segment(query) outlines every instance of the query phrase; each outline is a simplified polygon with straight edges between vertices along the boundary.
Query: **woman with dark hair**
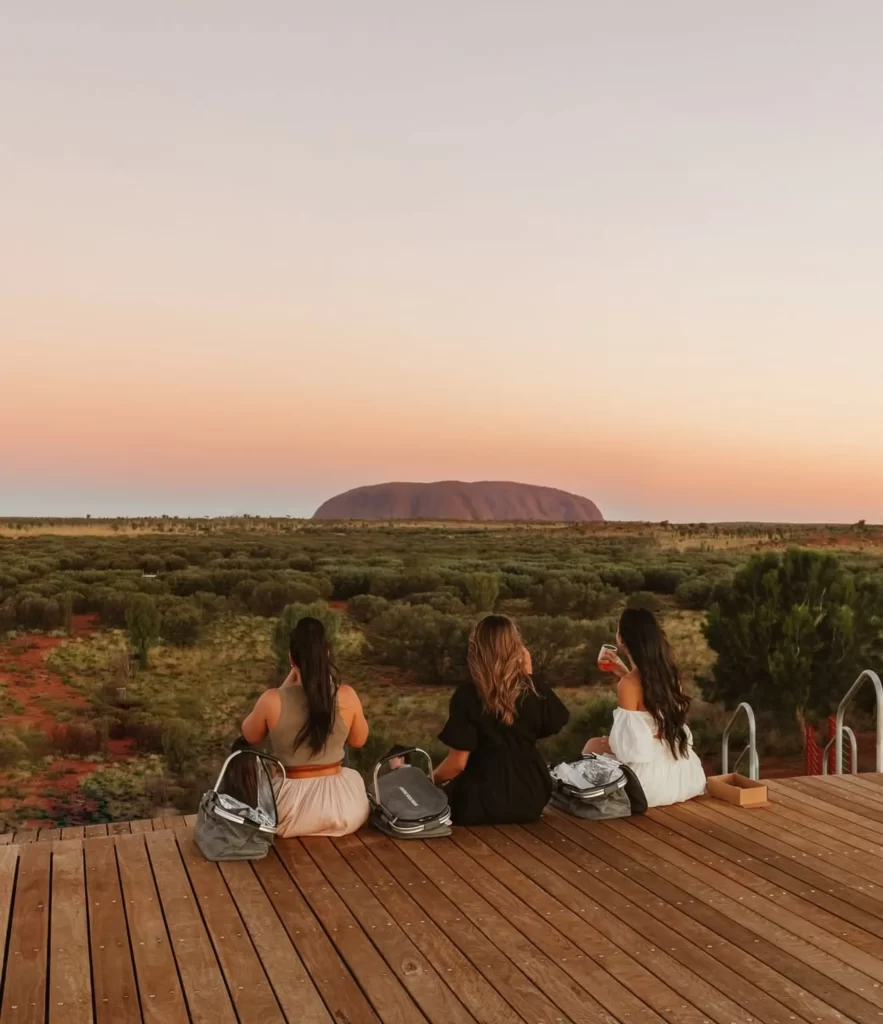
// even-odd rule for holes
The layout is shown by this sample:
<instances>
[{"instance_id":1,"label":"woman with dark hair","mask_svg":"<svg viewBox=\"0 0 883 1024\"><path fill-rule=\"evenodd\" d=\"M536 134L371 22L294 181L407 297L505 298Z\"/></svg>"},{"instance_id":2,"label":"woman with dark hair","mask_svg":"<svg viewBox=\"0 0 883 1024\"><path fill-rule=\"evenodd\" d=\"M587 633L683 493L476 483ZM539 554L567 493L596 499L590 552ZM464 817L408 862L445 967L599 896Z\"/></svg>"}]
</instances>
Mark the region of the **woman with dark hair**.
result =
<instances>
[{"instance_id":1,"label":"woman with dark hair","mask_svg":"<svg viewBox=\"0 0 883 1024\"><path fill-rule=\"evenodd\" d=\"M506 616L490 615L478 622L469 640L468 661L472 681L459 686L451 698L449 718L439 737L451 750L435 772L435 782L447 785L454 823L465 825L518 823L538 820L552 793L552 780L535 742L561 731L570 716L565 706L549 687L531 679L531 660L514 623Z\"/></svg>"},{"instance_id":2,"label":"woman with dark hair","mask_svg":"<svg viewBox=\"0 0 883 1024\"><path fill-rule=\"evenodd\" d=\"M254 746L268 737L272 753L285 765L287 776L276 793L280 838L309 835L340 836L354 832L366 822L370 810L363 780L357 772L343 766L346 745L360 748L368 739L368 726L357 694L351 687L339 685L338 674L321 620L303 617L291 632L289 648L291 672L281 686L264 692L241 727L244 738Z\"/></svg>"},{"instance_id":3,"label":"woman with dark hair","mask_svg":"<svg viewBox=\"0 0 883 1024\"><path fill-rule=\"evenodd\" d=\"M654 615L647 609L626 609L620 620L617 644L632 664L630 670L614 652L608 653L605 666L619 676L618 703L610 736L589 740L583 753L608 754L632 768L641 783L649 806L664 806L694 798L705 793L706 779L701 763L693 750L692 735L686 722L691 700L682 690L679 671L665 633Z\"/></svg>"}]
</instances>

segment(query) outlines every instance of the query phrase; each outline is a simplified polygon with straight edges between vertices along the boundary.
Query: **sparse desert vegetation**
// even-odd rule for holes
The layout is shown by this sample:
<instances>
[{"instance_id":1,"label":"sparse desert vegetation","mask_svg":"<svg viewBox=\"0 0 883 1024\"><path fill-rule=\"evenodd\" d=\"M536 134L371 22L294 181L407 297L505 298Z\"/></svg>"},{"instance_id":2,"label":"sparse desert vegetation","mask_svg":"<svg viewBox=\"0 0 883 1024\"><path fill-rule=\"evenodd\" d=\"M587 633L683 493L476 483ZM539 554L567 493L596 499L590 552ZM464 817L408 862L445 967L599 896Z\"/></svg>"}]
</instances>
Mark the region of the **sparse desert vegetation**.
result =
<instances>
[{"instance_id":1,"label":"sparse desert vegetation","mask_svg":"<svg viewBox=\"0 0 883 1024\"><path fill-rule=\"evenodd\" d=\"M165 517L151 520L0 520L0 824L11 828L24 822L65 823L151 816L168 807L193 811L258 692L283 678L285 633L301 614L320 614L332 628L343 677L359 689L373 730L369 746L355 756L356 767L366 768L393 743L421 743L438 755L436 740L452 687L465 677L467 633L478 616L493 609L515 616L533 655L535 673L557 688L573 713L569 727L545 748L550 759L576 753L587 735L607 729L614 701L609 681L594 665L599 645L613 638L617 614L628 604L650 607L662 616L695 700L692 723L699 750L713 760L729 706L748 696L762 715L762 753L769 757L800 756L799 721L824 718L862 664L879 668L883 645L883 530L866 526L826 527L597 524L331 523L282 519L183 520Z\"/></svg>"}]
</instances>

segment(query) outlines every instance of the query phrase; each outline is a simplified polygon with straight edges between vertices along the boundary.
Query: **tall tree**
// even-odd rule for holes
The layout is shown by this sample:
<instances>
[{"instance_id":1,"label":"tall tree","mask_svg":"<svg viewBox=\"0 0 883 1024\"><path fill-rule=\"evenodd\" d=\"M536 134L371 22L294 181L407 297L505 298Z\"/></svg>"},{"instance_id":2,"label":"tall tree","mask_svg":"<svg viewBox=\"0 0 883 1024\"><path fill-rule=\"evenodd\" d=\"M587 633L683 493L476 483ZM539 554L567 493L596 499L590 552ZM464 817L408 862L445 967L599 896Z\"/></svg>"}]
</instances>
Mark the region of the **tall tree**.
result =
<instances>
[{"instance_id":1,"label":"tall tree","mask_svg":"<svg viewBox=\"0 0 883 1024\"><path fill-rule=\"evenodd\" d=\"M145 594L134 594L129 601L126 613L126 621L131 645L138 658L140 667L146 670L149 666L149 649L157 643L160 635L161 617L153 598Z\"/></svg>"},{"instance_id":2,"label":"tall tree","mask_svg":"<svg viewBox=\"0 0 883 1024\"><path fill-rule=\"evenodd\" d=\"M808 714L828 715L844 691L862 669L864 660L880 640L881 588L862 583L833 555L797 549L780 554L755 555L730 583L720 588L702 629L710 646L718 655L711 678L701 681L705 697L732 705L745 699L759 710L770 710L793 716L802 733Z\"/></svg>"}]
</instances>

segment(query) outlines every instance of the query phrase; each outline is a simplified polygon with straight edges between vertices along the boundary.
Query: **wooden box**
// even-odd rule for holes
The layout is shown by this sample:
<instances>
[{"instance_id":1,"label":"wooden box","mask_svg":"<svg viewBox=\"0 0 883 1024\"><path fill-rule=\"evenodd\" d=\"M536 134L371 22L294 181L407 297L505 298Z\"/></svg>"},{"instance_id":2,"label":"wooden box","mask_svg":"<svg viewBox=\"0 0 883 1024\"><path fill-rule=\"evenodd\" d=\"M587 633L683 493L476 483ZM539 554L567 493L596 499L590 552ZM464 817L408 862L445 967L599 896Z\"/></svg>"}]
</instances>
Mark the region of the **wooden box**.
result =
<instances>
[{"instance_id":1,"label":"wooden box","mask_svg":"<svg viewBox=\"0 0 883 1024\"><path fill-rule=\"evenodd\" d=\"M709 777L707 781L707 789L710 796L741 807L756 807L768 805L768 789L764 783L752 780L739 774L731 774Z\"/></svg>"}]
</instances>

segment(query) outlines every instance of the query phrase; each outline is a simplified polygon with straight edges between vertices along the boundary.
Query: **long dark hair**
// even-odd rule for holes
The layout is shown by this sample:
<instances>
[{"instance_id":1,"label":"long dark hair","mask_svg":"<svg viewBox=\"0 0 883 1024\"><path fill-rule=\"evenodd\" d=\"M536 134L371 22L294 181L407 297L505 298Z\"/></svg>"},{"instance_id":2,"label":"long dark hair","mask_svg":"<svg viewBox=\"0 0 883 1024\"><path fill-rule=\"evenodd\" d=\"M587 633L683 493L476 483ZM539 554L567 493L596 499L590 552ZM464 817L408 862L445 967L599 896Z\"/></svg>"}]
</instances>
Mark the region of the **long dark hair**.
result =
<instances>
[{"instance_id":1,"label":"long dark hair","mask_svg":"<svg viewBox=\"0 0 883 1024\"><path fill-rule=\"evenodd\" d=\"M323 749L333 729L337 711L338 672L327 639L324 624L316 618L306 617L299 620L290 635L289 649L292 665L298 669L308 708L307 720L295 739L295 747L307 742L315 753Z\"/></svg>"},{"instance_id":2,"label":"long dark hair","mask_svg":"<svg viewBox=\"0 0 883 1024\"><path fill-rule=\"evenodd\" d=\"M682 690L680 675L668 639L653 613L645 609L626 609L622 615L619 626L619 634L640 676L644 704L656 722L660 735L668 744L676 758L688 756L689 746L686 720L691 700Z\"/></svg>"}]
</instances>

